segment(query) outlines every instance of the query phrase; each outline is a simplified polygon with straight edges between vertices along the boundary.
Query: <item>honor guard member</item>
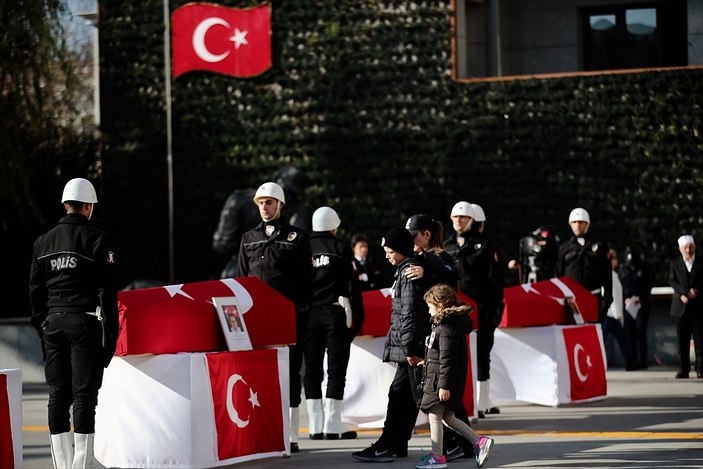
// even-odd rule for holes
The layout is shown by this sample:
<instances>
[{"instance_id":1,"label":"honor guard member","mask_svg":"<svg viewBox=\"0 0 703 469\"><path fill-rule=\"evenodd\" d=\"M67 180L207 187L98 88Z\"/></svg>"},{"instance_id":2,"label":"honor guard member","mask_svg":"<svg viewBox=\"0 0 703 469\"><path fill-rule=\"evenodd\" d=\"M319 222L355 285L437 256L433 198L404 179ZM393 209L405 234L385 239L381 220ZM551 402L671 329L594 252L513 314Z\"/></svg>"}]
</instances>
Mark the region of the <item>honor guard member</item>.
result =
<instances>
[{"instance_id":1,"label":"honor guard member","mask_svg":"<svg viewBox=\"0 0 703 469\"><path fill-rule=\"evenodd\" d=\"M461 201L455 204L451 211L450 218L452 222L453 232L445 241L445 249L455 260L459 249L463 247L470 232L474 221L474 213L473 208L469 202Z\"/></svg>"},{"instance_id":2,"label":"honor guard member","mask_svg":"<svg viewBox=\"0 0 703 469\"><path fill-rule=\"evenodd\" d=\"M234 190L226 200L221 211L218 226L212 238L212 249L213 255L220 265L224 265L218 273L219 278L230 278L237 277L238 256L242 234L258 225L261 220L256 206L251 204L251 200L255 193L255 189ZM285 165L274 174L273 179L284 191L287 195L287 202L285 208L290 224L305 230L309 228L307 221L307 212L300 200L303 192L306 179L302 171L291 165Z\"/></svg>"},{"instance_id":3,"label":"honor guard member","mask_svg":"<svg viewBox=\"0 0 703 469\"><path fill-rule=\"evenodd\" d=\"M477 303L478 309L477 348L477 374L478 414L481 419L487 414L498 414L500 409L492 406L490 396L490 353L494 343L494 332L501 320L503 307L503 290L499 254L493 243L489 241L483 233L486 219L483 209L479 205L461 201L452 208L451 217L455 233L445 243L446 250L454 257L459 275L459 289Z\"/></svg>"},{"instance_id":4,"label":"honor guard member","mask_svg":"<svg viewBox=\"0 0 703 469\"><path fill-rule=\"evenodd\" d=\"M296 311L296 323L297 343L290 346L290 404L291 452L298 452L299 413L298 408L301 402L301 379L300 374L303 358L303 346L312 296L312 257L308 235L305 231L291 225L280 215L285 202L284 190L276 183L267 181L257 189L254 198L262 220L259 225L243 234L238 259L238 272L240 276L256 276L285 296L294 303Z\"/></svg>"},{"instance_id":5,"label":"honor guard member","mask_svg":"<svg viewBox=\"0 0 703 469\"><path fill-rule=\"evenodd\" d=\"M49 387L48 418L52 458L55 468L82 468L94 466L93 445L95 426L95 410L103 376L103 368L107 367L115 351L118 331L118 316L116 290L113 285L114 256L111 242L106 234L92 225L90 220L97 197L93 186L87 179L77 178L69 181L65 186L62 199L67 215L59 220L58 225L39 237L34 243L29 285L30 301L32 309L32 324L39 333L45 354L45 376ZM73 411L74 442L71 437L70 407Z\"/></svg>"},{"instance_id":6,"label":"honor guard member","mask_svg":"<svg viewBox=\"0 0 703 469\"><path fill-rule=\"evenodd\" d=\"M556 272L558 276L567 276L573 279L597 296L599 312L599 322L603 324L607 316L608 310L613 300L612 293L612 267L608 255L609 250L607 244L599 241L593 240L588 233L590 226L590 215L584 208L576 208L571 211L569 218L569 223L574 235L560 246Z\"/></svg>"},{"instance_id":7,"label":"honor guard member","mask_svg":"<svg viewBox=\"0 0 703 469\"><path fill-rule=\"evenodd\" d=\"M360 329L364 319L363 306L359 282L355 277L352 250L348 244L336 238L336 233L341 221L335 210L326 206L317 209L312 216L312 232L310 239L313 262L313 302L304 344L305 367L304 384L309 423L308 430L311 439L356 439L356 432L347 430L341 420L346 375L350 354L351 342ZM327 353L327 385L324 399L321 388L324 376L323 361Z\"/></svg>"}]
</instances>

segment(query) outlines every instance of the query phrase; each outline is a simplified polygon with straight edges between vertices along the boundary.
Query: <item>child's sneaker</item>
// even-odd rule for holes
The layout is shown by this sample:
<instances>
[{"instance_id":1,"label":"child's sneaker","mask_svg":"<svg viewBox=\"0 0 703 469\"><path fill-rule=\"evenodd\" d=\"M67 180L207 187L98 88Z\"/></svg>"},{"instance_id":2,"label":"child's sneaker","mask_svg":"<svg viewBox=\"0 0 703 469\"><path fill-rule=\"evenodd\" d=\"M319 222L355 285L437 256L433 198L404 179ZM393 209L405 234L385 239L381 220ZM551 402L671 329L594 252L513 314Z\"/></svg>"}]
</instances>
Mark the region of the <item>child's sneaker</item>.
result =
<instances>
[{"instance_id":1,"label":"child's sneaker","mask_svg":"<svg viewBox=\"0 0 703 469\"><path fill-rule=\"evenodd\" d=\"M416 468L423 469L442 469L447 468L446 460L446 456L438 456L433 453L430 453L425 455L422 459L416 466Z\"/></svg>"},{"instance_id":2,"label":"child's sneaker","mask_svg":"<svg viewBox=\"0 0 703 469\"><path fill-rule=\"evenodd\" d=\"M488 458L492 448L494 444L494 440L488 437L481 436L478 441L474 446L475 457L477 465L480 468Z\"/></svg>"}]
</instances>

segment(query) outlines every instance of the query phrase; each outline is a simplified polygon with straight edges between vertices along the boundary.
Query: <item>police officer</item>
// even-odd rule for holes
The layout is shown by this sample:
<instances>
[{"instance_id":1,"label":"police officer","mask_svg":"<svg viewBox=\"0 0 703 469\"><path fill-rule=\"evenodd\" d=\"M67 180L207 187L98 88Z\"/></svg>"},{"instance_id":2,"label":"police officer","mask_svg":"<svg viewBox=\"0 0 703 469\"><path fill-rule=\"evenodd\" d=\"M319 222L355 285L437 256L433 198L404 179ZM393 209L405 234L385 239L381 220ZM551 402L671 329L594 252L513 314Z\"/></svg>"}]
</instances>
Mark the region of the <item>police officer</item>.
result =
<instances>
[{"instance_id":1,"label":"police officer","mask_svg":"<svg viewBox=\"0 0 703 469\"><path fill-rule=\"evenodd\" d=\"M291 452L298 452L299 407L301 400L301 381L300 374L303 358L303 346L312 294L312 256L310 248L309 238L306 232L289 224L280 214L286 201L283 189L276 182L266 182L257 189L254 197L262 222L242 236L238 261L238 271L240 276L256 276L285 296L294 303L296 311L296 320L297 344L290 345L290 402Z\"/></svg>"},{"instance_id":2,"label":"police officer","mask_svg":"<svg viewBox=\"0 0 703 469\"><path fill-rule=\"evenodd\" d=\"M309 422L309 435L311 439L356 439L356 432L346 430L341 420L342 403L351 342L360 329L364 318L363 307L359 282L355 277L352 252L348 244L339 240L335 236L341 221L335 210L326 206L317 209L312 216L312 232L310 239L313 261L313 300L311 314L304 342L305 370L304 383ZM327 384L326 395L323 400L321 387L323 379L323 362L327 352Z\"/></svg>"},{"instance_id":3,"label":"police officer","mask_svg":"<svg viewBox=\"0 0 703 469\"><path fill-rule=\"evenodd\" d=\"M33 325L39 333L45 353L45 374L49 390L48 417L52 457L55 468L77 468L92 467L95 419L98 391L102 384L103 368L109 364L116 347L118 324L116 290L112 285L114 258L112 245L107 235L89 223L97 197L93 186L87 179L77 178L69 181L64 188L62 199L67 215L60 220L58 225L39 237L34 244L29 286ZM71 441L70 409L73 405L73 417L75 453Z\"/></svg>"},{"instance_id":4,"label":"police officer","mask_svg":"<svg viewBox=\"0 0 703 469\"><path fill-rule=\"evenodd\" d=\"M572 278L598 297L599 321L602 325L607 317L608 310L613 300L612 291L612 267L608 255L609 250L606 243L594 240L588 233L590 226L590 215L584 208L576 208L571 211L569 218L569 223L574 235L560 246L556 272L558 276L567 276Z\"/></svg>"},{"instance_id":5,"label":"police officer","mask_svg":"<svg viewBox=\"0 0 703 469\"><path fill-rule=\"evenodd\" d=\"M238 276L238 256L242 235L260 223L261 219L256 206L250 203L255 194L255 190L253 189L236 190L231 193L226 200L221 211L218 226L212 238L212 249L214 257L224 266L218 274L220 278L230 278ZM305 207L300 202L305 183L305 177L301 170L291 165L285 165L274 174L273 179L284 191L287 195L287 201L285 209L289 217L290 224L305 230L309 229Z\"/></svg>"},{"instance_id":6,"label":"police officer","mask_svg":"<svg viewBox=\"0 0 703 469\"><path fill-rule=\"evenodd\" d=\"M499 256L496 246L483 234L486 218L483 209L479 205L461 201L452 208L451 217L455 233L445 241L446 250L454 257L459 275L459 289L478 304L477 354L477 386L479 417L483 418L487 414L498 414L500 409L492 406L490 398L490 352L494 343L494 332L501 320L503 307L503 290Z\"/></svg>"}]
</instances>

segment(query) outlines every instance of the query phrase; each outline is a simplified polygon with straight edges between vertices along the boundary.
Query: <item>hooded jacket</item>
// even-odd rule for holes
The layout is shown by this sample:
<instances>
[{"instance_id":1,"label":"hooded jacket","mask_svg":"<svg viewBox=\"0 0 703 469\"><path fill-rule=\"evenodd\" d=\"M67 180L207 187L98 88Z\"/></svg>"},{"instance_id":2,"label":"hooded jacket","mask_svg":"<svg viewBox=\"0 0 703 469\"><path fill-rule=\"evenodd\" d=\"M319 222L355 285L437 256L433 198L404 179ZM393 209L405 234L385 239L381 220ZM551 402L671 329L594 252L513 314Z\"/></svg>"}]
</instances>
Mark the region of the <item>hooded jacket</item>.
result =
<instances>
[{"instance_id":1,"label":"hooded jacket","mask_svg":"<svg viewBox=\"0 0 703 469\"><path fill-rule=\"evenodd\" d=\"M420 406L421 411L427 412L434 406L441 403L438 394L440 387L450 391L450 399L442 403L455 413L460 411L465 390L469 356L466 335L472 331L472 321L469 315L471 309L467 304L443 309L432 320L432 331L427 340L423 378L423 396Z\"/></svg>"}]
</instances>

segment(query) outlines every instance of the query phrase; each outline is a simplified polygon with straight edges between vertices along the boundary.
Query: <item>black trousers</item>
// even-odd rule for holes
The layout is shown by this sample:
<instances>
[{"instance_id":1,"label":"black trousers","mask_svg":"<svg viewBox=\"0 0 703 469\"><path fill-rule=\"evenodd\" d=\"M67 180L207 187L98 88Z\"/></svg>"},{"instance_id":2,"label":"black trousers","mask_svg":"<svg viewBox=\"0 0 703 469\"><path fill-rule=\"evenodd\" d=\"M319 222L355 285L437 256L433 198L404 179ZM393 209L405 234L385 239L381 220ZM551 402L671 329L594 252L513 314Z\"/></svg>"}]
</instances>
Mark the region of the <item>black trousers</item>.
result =
<instances>
[{"instance_id":1,"label":"black trousers","mask_svg":"<svg viewBox=\"0 0 703 469\"><path fill-rule=\"evenodd\" d=\"M650 313L648 306L642 306L637 315L637 319L633 319L629 313L624 313L624 326L627 338L633 349L635 354L636 362L639 367L647 367L648 361L648 346L647 331Z\"/></svg>"},{"instance_id":2,"label":"black trousers","mask_svg":"<svg viewBox=\"0 0 703 469\"><path fill-rule=\"evenodd\" d=\"M46 351L45 376L49 388L48 419L50 434L70 432L70 408L73 404L74 432L88 434L95 432L95 411L99 389L102 383L103 374L102 327L97 317L82 313L51 313L42 326Z\"/></svg>"},{"instance_id":3,"label":"black trousers","mask_svg":"<svg viewBox=\"0 0 703 469\"><path fill-rule=\"evenodd\" d=\"M383 447L398 448L406 448L412 434L419 411L418 405L422 397L421 383L422 379L422 367L411 367L406 364L399 364L389 389L387 410L383 430L378 442Z\"/></svg>"},{"instance_id":4,"label":"black trousers","mask_svg":"<svg viewBox=\"0 0 703 469\"><path fill-rule=\"evenodd\" d=\"M299 407L301 400L302 383L301 378L301 372L303 361L303 347L309 315L309 311L302 311L298 310L296 313L296 325L297 343L289 346L290 358L289 377L290 381L289 385L290 397L290 407L295 408Z\"/></svg>"},{"instance_id":5,"label":"black trousers","mask_svg":"<svg viewBox=\"0 0 703 469\"><path fill-rule=\"evenodd\" d=\"M677 325L678 348L680 359L680 370L687 374L690 370L690 343L691 337L693 337L695 354L695 370L703 373L703 315L688 308L687 308L683 315L678 318Z\"/></svg>"},{"instance_id":6,"label":"black trousers","mask_svg":"<svg viewBox=\"0 0 703 469\"><path fill-rule=\"evenodd\" d=\"M479 326L477 330L477 381L486 381L490 379L490 353L494 344L494 332L496 328L494 323L489 319L483 321L479 319Z\"/></svg>"},{"instance_id":7,"label":"black trousers","mask_svg":"<svg viewBox=\"0 0 703 469\"><path fill-rule=\"evenodd\" d=\"M306 399L319 399L323 398L321 386L324 376L324 356L327 351L327 382L326 397L332 399L343 400L344 394L346 375L350 354L350 333L346 325L346 317L344 309L338 305L328 305L313 308L309 320L304 343L304 355L305 365L304 386Z\"/></svg>"}]
</instances>

